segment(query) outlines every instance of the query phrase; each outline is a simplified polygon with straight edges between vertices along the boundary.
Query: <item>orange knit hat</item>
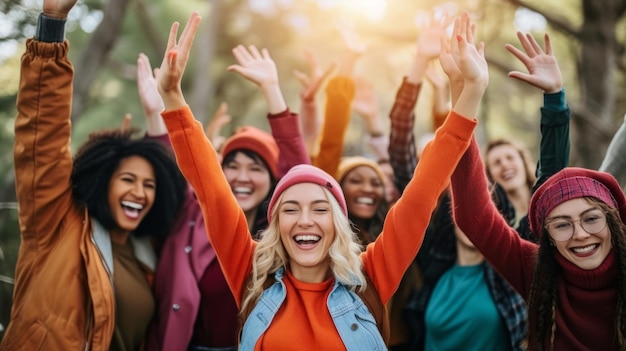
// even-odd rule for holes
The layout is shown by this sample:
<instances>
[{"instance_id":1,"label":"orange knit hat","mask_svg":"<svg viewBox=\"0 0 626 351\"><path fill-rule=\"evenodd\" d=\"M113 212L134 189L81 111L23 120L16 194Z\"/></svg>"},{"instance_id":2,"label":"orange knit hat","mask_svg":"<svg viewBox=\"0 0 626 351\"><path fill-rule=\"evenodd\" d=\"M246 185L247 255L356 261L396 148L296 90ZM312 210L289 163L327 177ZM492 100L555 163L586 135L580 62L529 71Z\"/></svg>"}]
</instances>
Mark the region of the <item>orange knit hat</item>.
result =
<instances>
[{"instance_id":1,"label":"orange knit hat","mask_svg":"<svg viewBox=\"0 0 626 351\"><path fill-rule=\"evenodd\" d=\"M237 150L248 150L258 154L260 158L264 160L273 178L277 178L278 170L279 149L275 140L272 135L260 129L250 126L244 126L226 140L222 148L222 154L224 158L230 153Z\"/></svg>"}]
</instances>

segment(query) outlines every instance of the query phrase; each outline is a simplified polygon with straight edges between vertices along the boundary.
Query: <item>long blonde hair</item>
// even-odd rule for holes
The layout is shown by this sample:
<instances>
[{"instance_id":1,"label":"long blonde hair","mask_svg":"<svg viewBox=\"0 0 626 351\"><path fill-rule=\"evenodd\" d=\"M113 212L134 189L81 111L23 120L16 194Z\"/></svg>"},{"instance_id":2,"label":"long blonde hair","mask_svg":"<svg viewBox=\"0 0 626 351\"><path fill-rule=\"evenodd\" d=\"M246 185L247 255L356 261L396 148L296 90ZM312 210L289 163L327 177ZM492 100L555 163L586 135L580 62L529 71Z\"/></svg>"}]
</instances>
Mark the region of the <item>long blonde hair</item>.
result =
<instances>
[{"instance_id":1,"label":"long blonde hair","mask_svg":"<svg viewBox=\"0 0 626 351\"><path fill-rule=\"evenodd\" d=\"M358 238L348 218L343 212L341 206L326 187L320 186L330 204L335 232L335 238L329 249L330 268L336 280L340 283L347 286L352 290L364 291L366 287L366 278L362 271L362 263L359 256L362 250L358 242ZM288 267L289 258L281 240L278 212L283 199L283 192L277 200L278 205L274 206L268 228L260 234L260 239L254 253L251 276L247 287L248 291L242 303L240 311L246 311L258 302L263 292L265 281L281 267Z\"/></svg>"}]
</instances>

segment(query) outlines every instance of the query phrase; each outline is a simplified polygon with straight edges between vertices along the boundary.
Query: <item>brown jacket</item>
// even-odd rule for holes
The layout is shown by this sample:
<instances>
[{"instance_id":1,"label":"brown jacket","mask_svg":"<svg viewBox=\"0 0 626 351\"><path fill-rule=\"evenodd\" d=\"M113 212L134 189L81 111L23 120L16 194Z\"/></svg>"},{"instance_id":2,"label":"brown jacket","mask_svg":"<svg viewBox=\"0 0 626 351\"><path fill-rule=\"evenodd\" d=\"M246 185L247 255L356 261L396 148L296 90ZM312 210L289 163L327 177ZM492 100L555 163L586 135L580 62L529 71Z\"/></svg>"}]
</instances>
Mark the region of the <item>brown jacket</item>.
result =
<instances>
[{"instance_id":1,"label":"brown jacket","mask_svg":"<svg viewBox=\"0 0 626 351\"><path fill-rule=\"evenodd\" d=\"M21 242L15 276L15 286L10 323L0 346L0 350L108 350L115 324L115 312L112 281L105 265L101 247L96 246L98 239L93 231L103 232L105 243L109 233L95 229L99 226L89 218L86 210L80 208L73 202L70 178L72 167L70 148L70 120L73 67L67 56L69 43L45 43L29 39L25 53L22 57L21 76L17 102L18 113L15 124L14 161L21 236Z\"/></svg>"}]
</instances>

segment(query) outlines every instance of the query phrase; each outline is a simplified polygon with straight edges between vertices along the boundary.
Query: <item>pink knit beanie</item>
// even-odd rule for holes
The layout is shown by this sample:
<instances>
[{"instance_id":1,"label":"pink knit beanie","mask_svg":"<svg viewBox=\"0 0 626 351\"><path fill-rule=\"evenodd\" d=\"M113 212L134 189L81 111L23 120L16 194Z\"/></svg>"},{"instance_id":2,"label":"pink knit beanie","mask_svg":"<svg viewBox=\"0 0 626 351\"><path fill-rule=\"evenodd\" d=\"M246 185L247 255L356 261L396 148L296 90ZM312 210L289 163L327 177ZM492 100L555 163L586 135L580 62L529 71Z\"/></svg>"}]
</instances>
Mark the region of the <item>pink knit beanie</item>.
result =
<instances>
[{"instance_id":1,"label":"pink knit beanie","mask_svg":"<svg viewBox=\"0 0 626 351\"><path fill-rule=\"evenodd\" d=\"M271 215L277 200L284 191L293 185L303 183L311 183L320 185L328 189L335 198L341 207L345 215L347 216L347 207L343 192L336 180L326 172L314 166L306 164L300 164L291 168L286 174L277 184L270 200L267 213L268 222L271 222Z\"/></svg>"},{"instance_id":2,"label":"pink knit beanie","mask_svg":"<svg viewBox=\"0 0 626 351\"><path fill-rule=\"evenodd\" d=\"M278 145L272 135L260 129L250 126L244 126L226 140L222 148L221 153L225 157L233 151L242 149L254 152L266 163L270 172L275 179L278 173L279 151Z\"/></svg>"},{"instance_id":3,"label":"pink knit beanie","mask_svg":"<svg viewBox=\"0 0 626 351\"><path fill-rule=\"evenodd\" d=\"M566 201L577 198L586 197L593 197L605 203L610 206L618 209L622 221L626 223L626 199L622 190L619 184L611 174L582 168L572 167L568 167L556 173L540 186L532 196L528 214L531 231L537 238L541 236L543 224L546 216L557 206Z\"/></svg>"}]
</instances>

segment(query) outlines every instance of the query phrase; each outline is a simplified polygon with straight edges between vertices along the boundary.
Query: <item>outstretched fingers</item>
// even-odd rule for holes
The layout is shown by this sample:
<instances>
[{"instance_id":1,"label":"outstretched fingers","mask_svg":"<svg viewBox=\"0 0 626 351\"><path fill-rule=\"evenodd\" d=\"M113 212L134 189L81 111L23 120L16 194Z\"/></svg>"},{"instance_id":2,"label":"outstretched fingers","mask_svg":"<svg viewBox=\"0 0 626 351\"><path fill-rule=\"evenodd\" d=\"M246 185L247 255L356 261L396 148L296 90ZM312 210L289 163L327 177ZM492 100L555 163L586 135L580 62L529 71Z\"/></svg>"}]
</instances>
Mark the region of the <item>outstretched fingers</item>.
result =
<instances>
[{"instance_id":1,"label":"outstretched fingers","mask_svg":"<svg viewBox=\"0 0 626 351\"><path fill-rule=\"evenodd\" d=\"M248 62L252 61L254 59L253 58L248 51L242 44L238 45L234 48L232 50L233 55L237 61L240 65L244 65Z\"/></svg>"},{"instance_id":2,"label":"outstretched fingers","mask_svg":"<svg viewBox=\"0 0 626 351\"><path fill-rule=\"evenodd\" d=\"M179 39L178 44L184 52L188 53L190 50L192 45L198 28L201 20L201 17L198 12L194 11L187 22Z\"/></svg>"},{"instance_id":3,"label":"outstretched fingers","mask_svg":"<svg viewBox=\"0 0 626 351\"><path fill-rule=\"evenodd\" d=\"M545 53L552 56L553 54L552 50L550 37L548 33L546 33L545 32L544 37Z\"/></svg>"}]
</instances>

